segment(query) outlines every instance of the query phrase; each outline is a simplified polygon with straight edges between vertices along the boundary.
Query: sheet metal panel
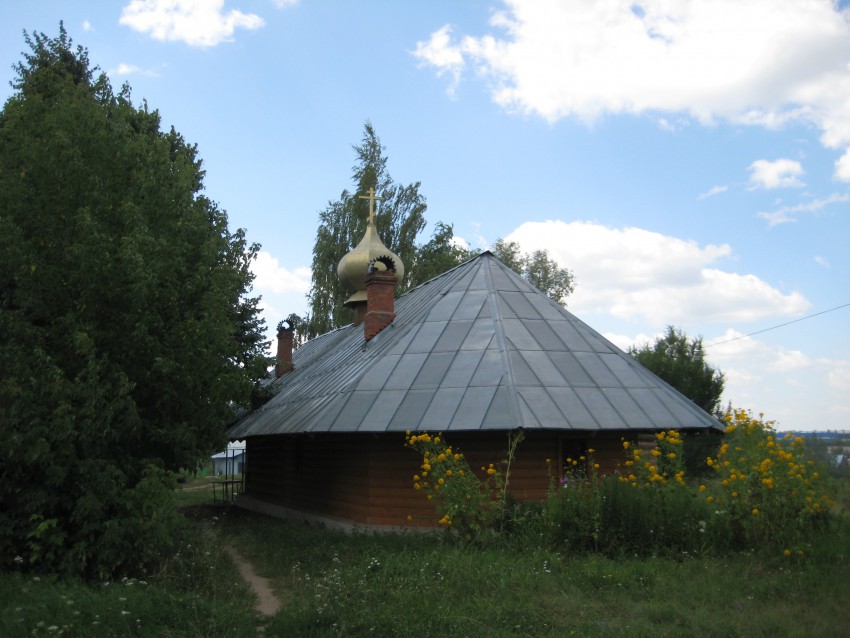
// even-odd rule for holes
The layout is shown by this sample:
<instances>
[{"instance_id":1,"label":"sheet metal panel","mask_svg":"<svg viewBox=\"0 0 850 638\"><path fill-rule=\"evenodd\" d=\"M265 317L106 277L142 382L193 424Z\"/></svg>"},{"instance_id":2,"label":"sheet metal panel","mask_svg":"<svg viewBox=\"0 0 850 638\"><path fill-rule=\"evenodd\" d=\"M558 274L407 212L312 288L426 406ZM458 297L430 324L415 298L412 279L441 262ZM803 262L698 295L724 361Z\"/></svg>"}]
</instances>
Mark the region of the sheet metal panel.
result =
<instances>
[{"instance_id":1,"label":"sheet metal panel","mask_svg":"<svg viewBox=\"0 0 850 638\"><path fill-rule=\"evenodd\" d=\"M463 291L450 291L440 295L434 300L434 304L427 313L426 321L447 321L452 319L459 303L464 295Z\"/></svg>"},{"instance_id":2,"label":"sheet metal panel","mask_svg":"<svg viewBox=\"0 0 850 638\"><path fill-rule=\"evenodd\" d=\"M427 358L415 380L412 387L417 389L432 388L438 387L441 383L455 356L454 353L447 352L445 353L431 353Z\"/></svg>"},{"instance_id":3,"label":"sheet metal panel","mask_svg":"<svg viewBox=\"0 0 850 638\"><path fill-rule=\"evenodd\" d=\"M472 320L454 320L448 324L433 348L432 352L454 352L458 351L465 340L471 329L473 324Z\"/></svg>"},{"instance_id":4,"label":"sheet metal panel","mask_svg":"<svg viewBox=\"0 0 850 638\"><path fill-rule=\"evenodd\" d=\"M429 406L418 427L411 427L410 429L433 431L438 431L444 429L451 424L463 398L466 388L441 388L436 391L434 399Z\"/></svg>"},{"instance_id":5,"label":"sheet metal panel","mask_svg":"<svg viewBox=\"0 0 850 638\"><path fill-rule=\"evenodd\" d=\"M513 315L522 320L535 319L540 319L540 312L536 309L535 304L530 303L527 295L518 291L516 292L503 292L500 296L500 307L504 304L511 308Z\"/></svg>"},{"instance_id":6,"label":"sheet metal panel","mask_svg":"<svg viewBox=\"0 0 850 638\"><path fill-rule=\"evenodd\" d=\"M620 429L629 427L610 403L601 389L594 387L589 388L577 388L576 392L582 402L593 416L600 429Z\"/></svg>"},{"instance_id":7,"label":"sheet metal panel","mask_svg":"<svg viewBox=\"0 0 850 638\"><path fill-rule=\"evenodd\" d=\"M512 391L505 386L500 386L493 396L486 414L482 423L479 429L513 429L517 427L517 421L513 415L511 407L512 402L509 395Z\"/></svg>"},{"instance_id":8,"label":"sheet metal panel","mask_svg":"<svg viewBox=\"0 0 850 638\"><path fill-rule=\"evenodd\" d=\"M528 320L524 322L526 328L536 341L539 349L549 352L562 351L566 351L566 346L545 320L540 319L538 320Z\"/></svg>"},{"instance_id":9,"label":"sheet metal panel","mask_svg":"<svg viewBox=\"0 0 850 638\"><path fill-rule=\"evenodd\" d=\"M563 388L549 388L548 391L552 399L566 419L566 427L570 429L583 430L595 430L601 428L594 414L591 413L579 397L575 389L568 387Z\"/></svg>"},{"instance_id":10,"label":"sheet metal panel","mask_svg":"<svg viewBox=\"0 0 850 638\"><path fill-rule=\"evenodd\" d=\"M517 319L505 319L500 323L505 336L511 343L513 347L519 350L539 350L540 346L521 320Z\"/></svg>"},{"instance_id":11,"label":"sheet metal panel","mask_svg":"<svg viewBox=\"0 0 850 638\"><path fill-rule=\"evenodd\" d=\"M465 429L480 429L485 416L496 392L497 388L492 386L483 386L481 387L473 387L467 388L450 425L450 429L457 429L459 426Z\"/></svg>"},{"instance_id":12,"label":"sheet metal panel","mask_svg":"<svg viewBox=\"0 0 850 638\"><path fill-rule=\"evenodd\" d=\"M438 322L425 322L421 324L417 333L408 348L408 352L417 353L431 353L437 341L446 327L448 321L440 321Z\"/></svg>"},{"instance_id":13,"label":"sheet metal panel","mask_svg":"<svg viewBox=\"0 0 850 638\"><path fill-rule=\"evenodd\" d=\"M462 351L457 353L445 375L440 383L441 387L460 387L464 388L470 385L474 374L480 363L485 353L483 350L477 351Z\"/></svg>"},{"instance_id":14,"label":"sheet metal panel","mask_svg":"<svg viewBox=\"0 0 850 638\"><path fill-rule=\"evenodd\" d=\"M400 405L407 393L402 390L384 390L375 398L367 413L360 423L359 431L370 431L379 432L386 431Z\"/></svg>"},{"instance_id":15,"label":"sheet metal panel","mask_svg":"<svg viewBox=\"0 0 850 638\"><path fill-rule=\"evenodd\" d=\"M528 387L519 389L518 394L523 403L534 417L534 427L555 428L564 427L565 418L559 407L552 398L548 390L542 387ZM525 427L533 427L529 422Z\"/></svg>"},{"instance_id":16,"label":"sheet metal panel","mask_svg":"<svg viewBox=\"0 0 850 638\"><path fill-rule=\"evenodd\" d=\"M568 385L561 370L554 363L549 353L541 351L527 351L519 353L528 366L534 373L541 387L558 387Z\"/></svg>"},{"instance_id":17,"label":"sheet metal panel","mask_svg":"<svg viewBox=\"0 0 850 638\"><path fill-rule=\"evenodd\" d=\"M408 389L412 387L417 376L428 358L428 355L424 353L410 353L399 357L399 361L394 369L393 373L387 381L384 387L391 390L402 389ZM367 376L371 375L371 370Z\"/></svg>"},{"instance_id":18,"label":"sheet metal panel","mask_svg":"<svg viewBox=\"0 0 850 638\"><path fill-rule=\"evenodd\" d=\"M395 431L405 431L409 429L415 429L415 424L420 423L434 398L436 394L436 389L428 390L412 390L406 393L396 412L393 416L388 425L386 430Z\"/></svg>"},{"instance_id":19,"label":"sheet metal panel","mask_svg":"<svg viewBox=\"0 0 850 638\"><path fill-rule=\"evenodd\" d=\"M575 354L568 352L556 352L549 353L549 357L553 364L560 372L568 386L575 387L594 387L594 382L577 358Z\"/></svg>"},{"instance_id":20,"label":"sheet metal panel","mask_svg":"<svg viewBox=\"0 0 850 638\"><path fill-rule=\"evenodd\" d=\"M453 317L453 321L468 320L477 319L481 311L487 300L487 290L463 291L462 297Z\"/></svg>"}]
</instances>

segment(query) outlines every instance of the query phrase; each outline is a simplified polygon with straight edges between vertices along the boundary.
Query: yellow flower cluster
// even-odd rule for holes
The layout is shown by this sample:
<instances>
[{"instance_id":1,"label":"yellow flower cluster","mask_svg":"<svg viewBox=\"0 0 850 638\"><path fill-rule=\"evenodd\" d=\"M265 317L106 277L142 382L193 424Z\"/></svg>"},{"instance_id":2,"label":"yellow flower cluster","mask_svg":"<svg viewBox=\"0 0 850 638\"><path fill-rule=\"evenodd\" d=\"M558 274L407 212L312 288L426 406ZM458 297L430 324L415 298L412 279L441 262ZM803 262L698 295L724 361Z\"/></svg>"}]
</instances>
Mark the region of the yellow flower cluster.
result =
<instances>
[{"instance_id":1,"label":"yellow flower cluster","mask_svg":"<svg viewBox=\"0 0 850 638\"><path fill-rule=\"evenodd\" d=\"M763 421L763 414L755 417L747 410L728 411L726 417L725 440L714 457L708 457L705 462L716 472L717 480L710 486L700 485L700 491L708 491L707 502L716 504L719 510L742 522L749 520L744 526L746 532L761 541L781 540L793 530L801 530L826 514L832 504L825 492L820 473L816 469L814 461L806 458L805 439L790 433L778 435L774 428L774 421Z\"/></svg>"},{"instance_id":2,"label":"yellow flower cluster","mask_svg":"<svg viewBox=\"0 0 850 638\"><path fill-rule=\"evenodd\" d=\"M470 517L470 512L487 508L490 498L489 493L490 483L480 481L470 469L467 460L461 452L444 441L441 434L433 435L427 432L415 434L407 430L404 446L414 449L421 454L420 471L412 476L412 489L424 492L428 500L435 503L440 525L450 527L457 521L463 522ZM494 465L480 468L488 479L496 479L498 472Z\"/></svg>"},{"instance_id":3,"label":"yellow flower cluster","mask_svg":"<svg viewBox=\"0 0 850 638\"><path fill-rule=\"evenodd\" d=\"M681 452L682 440L679 432L673 429L659 432L655 434L655 445L648 452L650 459L644 459L644 451L632 441L622 440L623 448L627 455L625 463L627 471L620 475L619 480L631 484L634 488L666 485L672 482L685 487L685 475Z\"/></svg>"},{"instance_id":4,"label":"yellow flower cluster","mask_svg":"<svg viewBox=\"0 0 850 638\"><path fill-rule=\"evenodd\" d=\"M566 457L563 466L563 474L560 480L561 487L572 487L586 483L588 479L596 480L600 465L593 460L594 449L589 448L586 454L582 454L575 458L570 456Z\"/></svg>"}]
</instances>

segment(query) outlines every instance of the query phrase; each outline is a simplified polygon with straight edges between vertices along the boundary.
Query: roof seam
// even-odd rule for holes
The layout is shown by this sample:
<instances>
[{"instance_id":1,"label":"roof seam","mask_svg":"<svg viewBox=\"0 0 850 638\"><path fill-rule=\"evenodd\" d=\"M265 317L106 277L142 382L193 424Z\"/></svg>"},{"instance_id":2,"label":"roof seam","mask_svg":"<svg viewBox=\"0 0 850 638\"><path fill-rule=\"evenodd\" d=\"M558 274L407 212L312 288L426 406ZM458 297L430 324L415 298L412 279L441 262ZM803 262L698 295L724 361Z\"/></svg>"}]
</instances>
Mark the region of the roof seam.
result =
<instances>
[{"instance_id":1,"label":"roof seam","mask_svg":"<svg viewBox=\"0 0 850 638\"><path fill-rule=\"evenodd\" d=\"M508 404L510 409L512 422L518 427L522 427L519 408L513 369L507 347L507 342L498 301L498 296L492 272L492 267L499 267L500 263L496 260L491 260L494 262L485 269L485 275L487 284L488 300L491 307L491 319L494 325L494 331L497 344L504 366L508 392Z\"/></svg>"}]
</instances>

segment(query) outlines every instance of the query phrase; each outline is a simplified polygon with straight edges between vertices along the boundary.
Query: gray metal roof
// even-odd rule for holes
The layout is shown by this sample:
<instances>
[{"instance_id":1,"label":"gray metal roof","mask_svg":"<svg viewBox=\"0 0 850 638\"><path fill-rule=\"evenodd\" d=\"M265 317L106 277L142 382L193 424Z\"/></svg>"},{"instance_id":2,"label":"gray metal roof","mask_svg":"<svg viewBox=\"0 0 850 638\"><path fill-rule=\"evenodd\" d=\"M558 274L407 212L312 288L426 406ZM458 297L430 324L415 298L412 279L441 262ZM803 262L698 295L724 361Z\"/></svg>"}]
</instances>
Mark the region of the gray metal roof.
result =
<instances>
[{"instance_id":1,"label":"gray metal roof","mask_svg":"<svg viewBox=\"0 0 850 638\"><path fill-rule=\"evenodd\" d=\"M631 430L720 427L719 422L640 365L636 361L488 253L484 253L408 292L396 301L396 320L368 343L364 341L363 325L351 325L315 338L294 352L294 370L271 383L275 396L261 408L241 418L228 433L231 439L270 434L309 432L459 431L504 429Z\"/></svg>"}]
</instances>

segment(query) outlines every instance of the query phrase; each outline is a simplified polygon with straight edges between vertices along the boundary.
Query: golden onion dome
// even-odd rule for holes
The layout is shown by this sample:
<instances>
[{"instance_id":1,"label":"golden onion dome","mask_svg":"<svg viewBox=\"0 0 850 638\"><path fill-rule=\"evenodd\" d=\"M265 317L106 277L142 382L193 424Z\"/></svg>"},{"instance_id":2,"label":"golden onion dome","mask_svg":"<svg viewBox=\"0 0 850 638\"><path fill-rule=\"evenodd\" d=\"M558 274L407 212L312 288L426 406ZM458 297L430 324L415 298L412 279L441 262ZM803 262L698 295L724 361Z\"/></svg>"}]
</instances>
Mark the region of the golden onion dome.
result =
<instances>
[{"instance_id":1,"label":"golden onion dome","mask_svg":"<svg viewBox=\"0 0 850 638\"><path fill-rule=\"evenodd\" d=\"M366 279L371 266L379 270L386 270L388 261L394 264L397 284L404 278L404 266L400 258L388 248L383 243L378 235L374 220L374 201L382 198L374 196L374 189L370 189L369 196L359 196L370 201L370 211L364 236L355 248L342 257L338 265L337 272L339 279L352 294L345 302L346 306L366 301Z\"/></svg>"}]
</instances>

